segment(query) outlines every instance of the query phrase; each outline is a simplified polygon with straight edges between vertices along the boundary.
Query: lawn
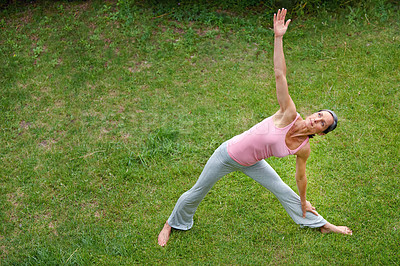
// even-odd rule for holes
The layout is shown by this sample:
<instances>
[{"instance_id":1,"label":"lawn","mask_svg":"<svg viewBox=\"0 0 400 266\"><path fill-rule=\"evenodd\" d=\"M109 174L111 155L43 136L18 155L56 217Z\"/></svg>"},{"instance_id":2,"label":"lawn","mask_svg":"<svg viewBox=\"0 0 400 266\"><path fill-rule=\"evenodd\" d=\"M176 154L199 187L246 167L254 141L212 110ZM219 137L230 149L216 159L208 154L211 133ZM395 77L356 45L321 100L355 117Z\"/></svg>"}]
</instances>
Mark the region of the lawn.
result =
<instances>
[{"instance_id":1,"label":"lawn","mask_svg":"<svg viewBox=\"0 0 400 266\"><path fill-rule=\"evenodd\" d=\"M322 108L332 108L339 116L338 129L324 137L316 136L311 142L312 153L307 165L308 186L307 197L322 215L333 224L350 226L353 236L321 235L317 230L301 228L293 222L272 194L242 173L232 173L219 181L197 209L194 228L186 232L174 231L166 248L157 246L157 236L179 196L193 185L212 152L224 141L246 130L277 111L272 57L273 48L272 16L269 12L248 14L222 9L210 9L200 6L152 7L126 4L130 1L65 1L31 3L15 10L12 6L0 12L0 265L58 264L99 265L136 264L377 264L400 265L400 175L399 171L400 129L400 36L399 9L379 11L380 16L373 16L356 9L338 15L322 11L316 16L295 16L284 39L290 93L300 114L304 117ZM296 191L294 156L267 159L284 181Z\"/></svg>"}]
</instances>

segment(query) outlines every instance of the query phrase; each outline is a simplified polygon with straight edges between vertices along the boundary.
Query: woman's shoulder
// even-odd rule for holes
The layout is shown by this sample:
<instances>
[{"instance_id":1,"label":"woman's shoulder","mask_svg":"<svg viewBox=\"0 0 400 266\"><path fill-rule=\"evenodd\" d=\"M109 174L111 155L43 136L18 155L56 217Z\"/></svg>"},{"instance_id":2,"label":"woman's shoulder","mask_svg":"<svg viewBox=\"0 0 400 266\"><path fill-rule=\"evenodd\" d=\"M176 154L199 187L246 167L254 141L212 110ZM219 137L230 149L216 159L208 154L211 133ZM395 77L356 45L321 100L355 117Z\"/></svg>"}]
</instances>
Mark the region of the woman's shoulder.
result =
<instances>
[{"instance_id":1,"label":"woman's shoulder","mask_svg":"<svg viewBox=\"0 0 400 266\"><path fill-rule=\"evenodd\" d=\"M304 141L308 141L295 153L295 155L303 158L306 159L310 156L311 150L310 144L308 140L310 139Z\"/></svg>"},{"instance_id":2,"label":"woman's shoulder","mask_svg":"<svg viewBox=\"0 0 400 266\"><path fill-rule=\"evenodd\" d=\"M281 128L285 127L289 125L295 121L299 116L295 109L294 111L287 110L284 112L283 112L280 110L279 110L272 116L273 120L273 121L276 127Z\"/></svg>"}]
</instances>

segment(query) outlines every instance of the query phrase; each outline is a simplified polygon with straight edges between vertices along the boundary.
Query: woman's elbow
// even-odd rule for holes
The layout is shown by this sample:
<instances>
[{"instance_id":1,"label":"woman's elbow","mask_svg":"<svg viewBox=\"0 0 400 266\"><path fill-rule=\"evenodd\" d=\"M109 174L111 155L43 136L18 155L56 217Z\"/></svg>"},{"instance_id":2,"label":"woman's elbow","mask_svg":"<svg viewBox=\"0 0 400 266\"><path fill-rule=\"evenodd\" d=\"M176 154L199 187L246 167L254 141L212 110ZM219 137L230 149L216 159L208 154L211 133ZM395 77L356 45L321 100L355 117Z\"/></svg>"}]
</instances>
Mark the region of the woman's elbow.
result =
<instances>
[{"instance_id":1,"label":"woman's elbow","mask_svg":"<svg viewBox=\"0 0 400 266\"><path fill-rule=\"evenodd\" d=\"M283 73L285 72L279 69L275 69L274 71L275 73L275 77L277 80L281 79L285 79L286 77L285 73Z\"/></svg>"},{"instance_id":2,"label":"woman's elbow","mask_svg":"<svg viewBox=\"0 0 400 266\"><path fill-rule=\"evenodd\" d=\"M305 182L303 181L307 182L307 178L305 174L296 174L295 177L296 181L299 182Z\"/></svg>"}]
</instances>

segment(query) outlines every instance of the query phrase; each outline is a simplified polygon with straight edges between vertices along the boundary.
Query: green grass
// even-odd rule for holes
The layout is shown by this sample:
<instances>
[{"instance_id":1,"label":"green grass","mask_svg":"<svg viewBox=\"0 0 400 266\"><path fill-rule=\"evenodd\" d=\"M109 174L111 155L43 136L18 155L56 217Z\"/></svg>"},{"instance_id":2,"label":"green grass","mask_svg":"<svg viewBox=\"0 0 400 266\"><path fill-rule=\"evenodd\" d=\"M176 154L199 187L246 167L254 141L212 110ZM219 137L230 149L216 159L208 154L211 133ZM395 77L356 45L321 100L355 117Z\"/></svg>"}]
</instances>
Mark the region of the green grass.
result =
<instances>
[{"instance_id":1,"label":"green grass","mask_svg":"<svg viewBox=\"0 0 400 266\"><path fill-rule=\"evenodd\" d=\"M88 1L30 4L17 12L3 11L0 20L0 203L0 258L2 264L187 264L399 264L400 221L399 164L400 55L399 18L397 10L386 11L387 19L321 13L318 18L294 19L284 41L291 95L303 117L321 108L333 108L339 115L339 125L333 134L311 140L312 154L308 164L308 198L328 221L353 228L354 236L322 235L315 230L299 228L289 217L273 195L241 173L233 173L219 181L203 201L195 215L195 226L188 232L174 232L166 248L157 246L157 236L179 196L194 184L208 158L219 144L277 111L274 86L271 16L245 16L219 10L168 14L144 7L112 2ZM295 157L268 160L287 184L297 191L294 176Z\"/></svg>"}]
</instances>

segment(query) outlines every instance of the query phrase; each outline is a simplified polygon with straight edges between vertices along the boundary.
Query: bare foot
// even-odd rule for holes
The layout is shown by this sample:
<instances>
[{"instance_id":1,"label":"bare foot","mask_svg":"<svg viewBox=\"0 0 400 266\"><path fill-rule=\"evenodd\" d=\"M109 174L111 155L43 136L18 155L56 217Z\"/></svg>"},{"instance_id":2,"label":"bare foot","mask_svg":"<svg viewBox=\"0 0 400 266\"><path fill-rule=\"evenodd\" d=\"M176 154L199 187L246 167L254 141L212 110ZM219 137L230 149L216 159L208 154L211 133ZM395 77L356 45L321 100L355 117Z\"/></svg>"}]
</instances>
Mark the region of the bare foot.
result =
<instances>
[{"instance_id":1,"label":"bare foot","mask_svg":"<svg viewBox=\"0 0 400 266\"><path fill-rule=\"evenodd\" d=\"M168 221L167 221L164 226L160 233L159 232L158 240L158 244L163 247L164 247L169 239L171 232L172 228L168 223Z\"/></svg>"},{"instance_id":2,"label":"bare foot","mask_svg":"<svg viewBox=\"0 0 400 266\"><path fill-rule=\"evenodd\" d=\"M334 233L336 233L348 235L352 235L352 230L349 228L345 226L336 226L332 224L328 223L321 227L320 230L321 228L321 233L325 233L325 234L333 232Z\"/></svg>"}]
</instances>

